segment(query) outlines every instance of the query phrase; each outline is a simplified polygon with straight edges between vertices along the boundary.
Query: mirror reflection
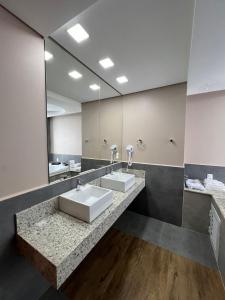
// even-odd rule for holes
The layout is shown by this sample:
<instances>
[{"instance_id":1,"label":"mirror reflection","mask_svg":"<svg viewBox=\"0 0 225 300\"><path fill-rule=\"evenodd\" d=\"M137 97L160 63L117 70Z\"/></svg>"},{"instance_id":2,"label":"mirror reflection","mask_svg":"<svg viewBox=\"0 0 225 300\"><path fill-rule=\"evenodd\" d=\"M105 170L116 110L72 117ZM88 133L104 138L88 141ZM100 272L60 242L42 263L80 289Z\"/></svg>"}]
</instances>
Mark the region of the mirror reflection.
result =
<instances>
[{"instance_id":1,"label":"mirror reflection","mask_svg":"<svg viewBox=\"0 0 225 300\"><path fill-rule=\"evenodd\" d=\"M121 101L115 105L115 97L119 95L115 90L95 74L68 52L49 37L45 43L46 76L47 96L47 116L48 138L49 176L49 181L53 182L75 176L82 172L98 168L108 164L119 160L121 155L122 135L122 116ZM113 120L116 115L117 121ZM112 107L112 100L114 103Z\"/></svg>"}]
</instances>

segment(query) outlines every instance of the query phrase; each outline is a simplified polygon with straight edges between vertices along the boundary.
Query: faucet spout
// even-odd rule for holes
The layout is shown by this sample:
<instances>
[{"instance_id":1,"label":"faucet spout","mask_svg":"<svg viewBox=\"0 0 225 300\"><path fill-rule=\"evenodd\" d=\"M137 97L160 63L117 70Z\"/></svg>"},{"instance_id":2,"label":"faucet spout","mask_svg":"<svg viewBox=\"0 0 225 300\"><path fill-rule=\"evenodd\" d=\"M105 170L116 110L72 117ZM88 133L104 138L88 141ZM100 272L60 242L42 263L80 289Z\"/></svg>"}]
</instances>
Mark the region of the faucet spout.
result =
<instances>
[{"instance_id":1,"label":"faucet spout","mask_svg":"<svg viewBox=\"0 0 225 300\"><path fill-rule=\"evenodd\" d=\"M77 180L76 191L80 191L81 185L81 180L78 178Z\"/></svg>"}]
</instances>

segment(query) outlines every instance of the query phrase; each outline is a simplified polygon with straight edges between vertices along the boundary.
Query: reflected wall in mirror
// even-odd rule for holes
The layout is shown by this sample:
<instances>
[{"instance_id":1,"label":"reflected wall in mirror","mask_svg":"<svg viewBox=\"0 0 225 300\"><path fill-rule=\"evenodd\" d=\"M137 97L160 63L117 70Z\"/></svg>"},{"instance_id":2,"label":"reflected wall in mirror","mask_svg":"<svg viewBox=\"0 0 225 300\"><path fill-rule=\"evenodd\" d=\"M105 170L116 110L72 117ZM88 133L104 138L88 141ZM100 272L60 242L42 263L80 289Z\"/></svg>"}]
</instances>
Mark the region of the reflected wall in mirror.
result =
<instances>
[{"instance_id":1,"label":"reflected wall in mirror","mask_svg":"<svg viewBox=\"0 0 225 300\"><path fill-rule=\"evenodd\" d=\"M90 159L99 157L98 166L106 165L111 163L120 161L122 152L122 101L117 100L117 98L109 98L107 99L102 99L98 102L88 102L82 104L83 122L83 156L88 159L89 163L93 163ZM95 135L96 135L96 131L99 131L99 139L98 144L96 140L95 148L92 146L94 142L90 143ZM97 124L100 125L98 129L94 126ZM95 120L98 119L98 122Z\"/></svg>"},{"instance_id":2,"label":"reflected wall in mirror","mask_svg":"<svg viewBox=\"0 0 225 300\"><path fill-rule=\"evenodd\" d=\"M100 154L102 159L110 160L111 163L115 161L121 160L122 154L122 134L123 130L122 125L123 121L122 104L121 98L109 98L111 99L101 100L100 103Z\"/></svg>"},{"instance_id":3,"label":"reflected wall in mirror","mask_svg":"<svg viewBox=\"0 0 225 300\"><path fill-rule=\"evenodd\" d=\"M112 152L110 148L113 144L117 145L117 151L114 152L113 161L118 160L121 152L122 136L122 112L117 105L117 109L110 110L112 101L116 101L117 92L110 86L68 52L62 47L49 38L45 40L47 101L48 146L49 168L49 181L53 182L77 175L87 170L99 168L112 162L111 157ZM116 116L116 122L111 119Z\"/></svg>"}]
</instances>

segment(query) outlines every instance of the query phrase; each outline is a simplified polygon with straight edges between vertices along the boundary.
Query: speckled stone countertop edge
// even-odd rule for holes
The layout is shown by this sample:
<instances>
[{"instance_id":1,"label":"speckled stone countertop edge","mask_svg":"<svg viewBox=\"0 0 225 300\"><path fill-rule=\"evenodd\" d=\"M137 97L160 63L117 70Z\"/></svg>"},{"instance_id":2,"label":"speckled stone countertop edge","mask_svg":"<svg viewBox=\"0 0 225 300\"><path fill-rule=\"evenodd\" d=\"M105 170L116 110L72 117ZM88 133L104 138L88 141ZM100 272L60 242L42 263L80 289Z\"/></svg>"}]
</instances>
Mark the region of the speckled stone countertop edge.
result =
<instances>
[{"instance_id":1,"label":"speckled stone countertop edge","mask_svg":"<svg viewBox=\"0 0 225 300\"><path fill-rule=\"evenodd\" d=\"M58 208L57 197L52 198L30 208L18 213L18 226L19 225L17 234L29 244L31 248L38 252L51 264L55 265L56 269L57 287L60 287L62 284L97 243L112 225L136 197L145 186L144 174L142 171L141 176L136 175L136 183L128 192L124 193L114 191L115 199L119 198L118 202L110 213L101 216L94 227L89 232L83 231L86 235L77 247L72 251L58 264L44 253L37 247L32 242L29 238L29 235L32 231L34 219L38 223L44 222L46 218L50 217L50 218L57 214ZM99 178L92 183L98 185ZM35 213L35 209L41 209L36 215ZM23 221L23 217L25 217L24 223ZM28 235L25 234L29 231Z\"/></svg>"}]
</instances>

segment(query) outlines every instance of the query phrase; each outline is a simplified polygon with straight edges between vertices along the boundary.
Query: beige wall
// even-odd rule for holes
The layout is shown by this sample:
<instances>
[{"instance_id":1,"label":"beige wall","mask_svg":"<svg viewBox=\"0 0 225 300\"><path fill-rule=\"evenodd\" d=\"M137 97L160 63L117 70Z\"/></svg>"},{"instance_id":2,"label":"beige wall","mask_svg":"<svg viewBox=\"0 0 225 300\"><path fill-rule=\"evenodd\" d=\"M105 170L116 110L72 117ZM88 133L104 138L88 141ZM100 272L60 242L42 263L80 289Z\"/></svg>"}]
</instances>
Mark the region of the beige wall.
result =
<instances>
[{"instance_id":1,"label":"beige wall","mask_svg":"<svg viewBox=\"0 0 225 300\"><path fill-rule=\"evenodd\" d=\"M120 96L115 98L108 99L106 100L102 100L100 104L100 158L110 160L111 158L110 146L116 143L119 155L119 159L121 159L122 151L122 145L123 117L122 102ZM107 144L103 143L105 138L107 140Z\"/></svg>"},{"instance_id":2,"label":"beige wall","mask_svg":"<svg viewBox=\"0 0 225 300\"><path fill-rule=\"evenodd\" d=\"M99 134L100 130L99 125L100 127L100 106L99 101L94 101L92 102L83 103L82 106L82 148L83 152L82 156L88 158L100 158L100 139Z\"/></svg>"},{"instance_id":3,"label":"beige wall","mask_svg":"<svg viewBox=\"0 0 225 300\"><path fill-rule=\"evenodd\" d=\"M46 132L46 115L45 92L44 48L44 41L32 31L10 14L0 7L0 57L1 61L0 70L0 168L0 198L24 191L48 183L47 143Z\"/></svg>"},{"instance_id":4,"label":"beige wall","mask_svg":"<svg viewBox=\"0 0 225 300\"><path fill-rule=\"evenodd\" d=\"M187 97L186 119L185 142L185 163L198 164L212 165L225 166L225 91L221 92L216 92Z\"/></svg>"},{"instance_id":5,"label":"beige wall","mask_svg":"<svg viewBox=\"0 0 225 300\"><path fill-rule=\"evenodd\" d=\"M131 95L123 96L123 150L127 144L132 144L134 147L134 161L143 163L169 165L182 166L184 158L184 142L185 120L186 84L178 84L180 85L175 85L142 92ZM143 146L138 146L137 141L140 137L143 141ZM126 154L124 150L123 160L127 160ZM170 143L170 137L176 142L174 144Z\"/></svg>"},{"instance_id":6,"label":"beige wall","mask_svg":"<svg viewBox=\"0 0 225 300\"><path fill-rule=\"evenodd\" d=\"M111 98L100 101L89 102L82 104L82 113L83 143L83 155L84 157L110 160L110 145L116 144L118 148L119 155L119 159L121 159L122 151L122 129L123 123L122 116L123 112L122 107L122 97L114 97L116 98ZM104 138L108 142L104 144Z\"/></svg>"},{"instance_id":7,"label":"beige wall","mask_svg":"<svg viewBox=\"0 0 225 300\"><path fill-rule=\"evenodd\" d=\"M50 131L51 149L51 153L58 154L65 154L82 155L82 144L81 121L81 113L76 113L78 114L74 114L63 116L54 117L50 118Z\"/></svg>"},{"instance_id":8,"label":"beige wall","mask_svg":"<svg viewBox=\"0 0 225 300\"><path fill-rule=\"evenodd\" d=\"M186 84L180 84L172 86L146 91L125 96L101 101L100 108L93 102L87 103L83 106L86 112L83 118L83 127L87 127L85 135L98 135L98 129L96 125L98 117L100 121L100 129L99 127L100 136L101 158L107 158L107 152L109 157L110 153L107 146L103 147L103 139L106 138L110 144L114 141L119 144L122 140L124 150L127 144L132 144L134 147L134 161L144 163L168 165L183 166L184 156L185 111L186 91ZM96 157L92 150L89 145L89 151L87 151L87 144L83 143L84 151L87 157ZM141 148L136 144L139 138L143 139L144 144ZM122 160L127 160L126 152L123 150ZM169 142L170 138L175 140L174 145ZM96 112L98 109L100 113L99 117ZM96 118L93 118L93 111Z\"/></svg>"}]
</instances>

